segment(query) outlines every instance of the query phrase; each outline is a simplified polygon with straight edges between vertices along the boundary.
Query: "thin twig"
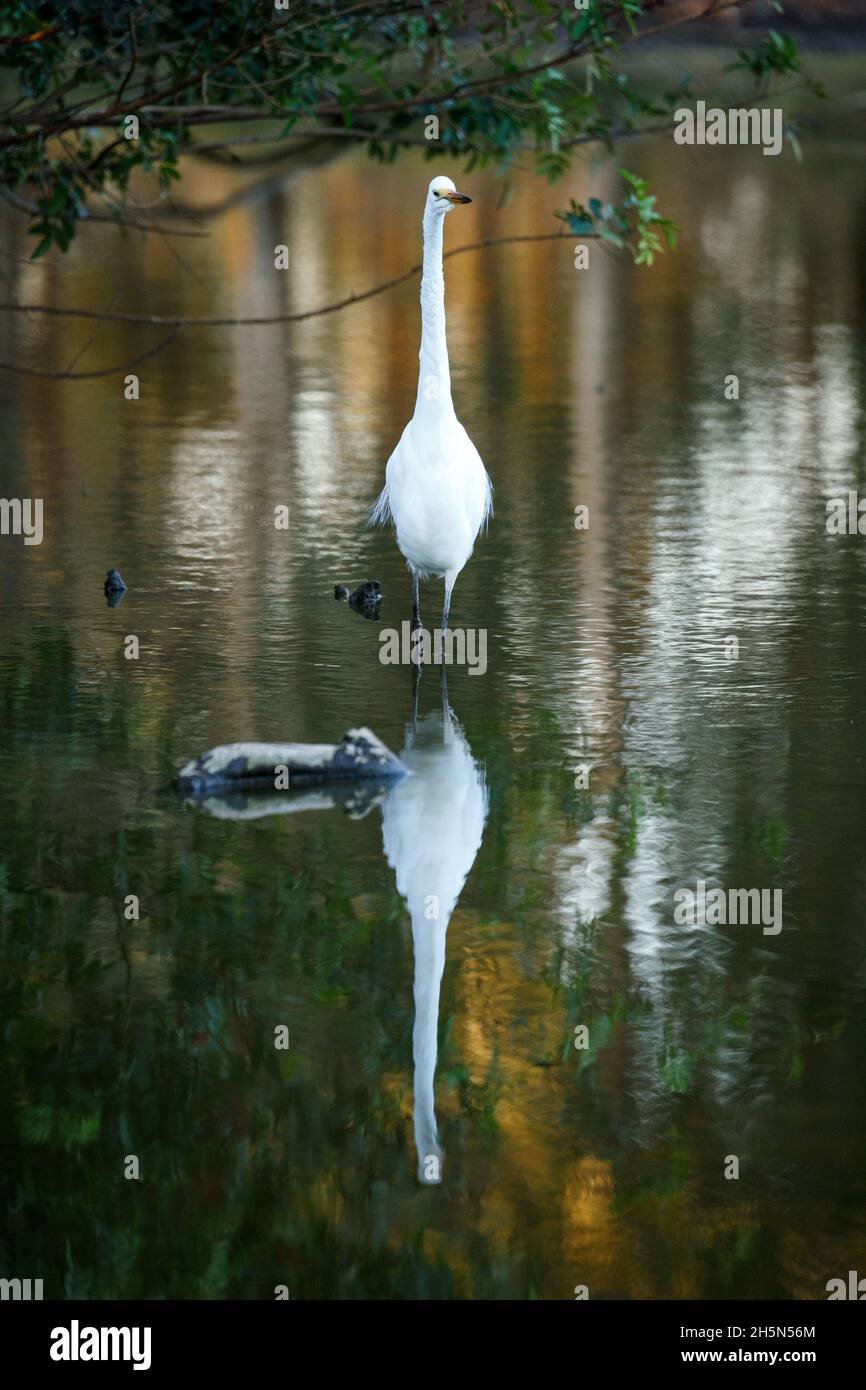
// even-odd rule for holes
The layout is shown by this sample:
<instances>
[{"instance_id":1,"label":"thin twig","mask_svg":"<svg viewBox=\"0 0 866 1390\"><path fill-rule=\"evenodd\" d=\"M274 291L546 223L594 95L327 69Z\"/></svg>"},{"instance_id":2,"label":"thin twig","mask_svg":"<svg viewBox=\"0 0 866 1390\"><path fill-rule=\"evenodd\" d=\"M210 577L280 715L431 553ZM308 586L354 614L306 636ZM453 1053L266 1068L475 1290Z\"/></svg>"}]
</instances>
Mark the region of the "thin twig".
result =
<instances>
[{"instance_id":1,"label":"thin twig","mask_svg":"<svg viewBox=\"0 0 866 1390\"><path fill-rule=\"evenodd\" d=\"M67 370L49 371L21 366L12 363L0 362L0 369L17 374L57 380L78 380L99 378L126 373L132 368L153 357L177 337L183 325L178 323L172 332L150 349L123 365L114 365L107 368L85 372L71 372Z\"/></svg>"},{"instance_id":2,"label":"thin twig","mask_svg":"<svg viewBox=\"0 0 866 1390\"><path fill-rule=\"evenodd\" d=\"M41 314L54 317L72 317L156 326L197 327L269 326L292 322L298 322L335 312L343 308L379 295L405 282L421 272L423 264L417 263L404 272L367 290L351 294L337 301L306 311L268 316L242 317L180 317L123 313L105 313L101 311L36 304L21 304L13 302L0 302L0 311ZM488 238L444 252L443 259L489 247L509 244L574 239L568 231L545 233ZM597 233L581 233L581 240L597 239Z\"/></svg>"},{"instance_id":3,"label":"thin twig","mask_svg":"<svg viewBox=\"0 0 866 1390\"><path fill-rule=\"evenodd\" d=\"M106 321L102 320L95 328L93 332L75 354L65 370L70 373L75 366L90 348L96 338L103 329ZM111 307L116 301L119 290L116 289L109 302L109 312Z\"/></svg>"}]
</instances>

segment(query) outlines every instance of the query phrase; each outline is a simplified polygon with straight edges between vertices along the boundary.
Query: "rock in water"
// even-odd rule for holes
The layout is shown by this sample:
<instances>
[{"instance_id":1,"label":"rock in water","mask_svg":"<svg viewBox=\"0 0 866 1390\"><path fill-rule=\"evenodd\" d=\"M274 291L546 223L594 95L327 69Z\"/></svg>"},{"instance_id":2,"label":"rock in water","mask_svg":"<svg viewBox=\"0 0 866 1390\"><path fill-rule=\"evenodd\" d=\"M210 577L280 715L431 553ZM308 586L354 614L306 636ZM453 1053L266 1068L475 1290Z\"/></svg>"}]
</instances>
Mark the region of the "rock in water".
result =
<instances>
[{"instance_id":1,"label":"rock in water","mask_svg":"<svg viewBox=\"0 0 866 1390\"><path fill-rule=\"evenodd\" d=\"M112 608L118 606L127 590L126 586L119 572L115 569L110 569L107 573L103 589L107 599L108 606Z\"/></svg>"},{"instance_id":2,"label":"rock in water","mask_svg":"<svg viewBox=\"0 0 866 1390\"><path fill-rule=\"evenodd\" d=\"M382 595L380 581L372 580L363 583L355 588L350 594L348 600L350 606L368 619L373 619L377 617Z\"/></svg>"},{"instance_id":3,"label":"rock in water","mask_svg":"<svg viewBox=\"0 0 866 1390\"><path fill-rule=\"evenodd\" d=\"M377 580L369 580L363 582L350 592L347 586L341 583L336 584L334 594L336 600L348 600L349 606L367 618L373 619L378 616L378 607L382 598L381 583Z\"/></svg>"},{"instance_id":4,"label":"rock in water","mask_svg":"<svg viewBox=\"0 0 866 1390\"><path fill-rule=\"evenodd\" d=\"M359 778L390 779L402 777L408 771L404 765L370 729L361 728L349 730L338 745L258 743L235 743L208 750L182 767L175 784L178 790L199 795L228 788L259 787L281 790L324 781L345 781ZM280 787L288 773L288 788Z\"/></svg>"},{"instance_id":5,"label":"rock in water","mask_svg":"<svg viewBox=\"0 0 866 1390\"><path fill-rule=\"evenodd\" d=\"M380 601L381 597L381 583L377 580L368 580L357 586L350 595L350 601L362 602L367 601Z\"/></svg>"}]
</instances>

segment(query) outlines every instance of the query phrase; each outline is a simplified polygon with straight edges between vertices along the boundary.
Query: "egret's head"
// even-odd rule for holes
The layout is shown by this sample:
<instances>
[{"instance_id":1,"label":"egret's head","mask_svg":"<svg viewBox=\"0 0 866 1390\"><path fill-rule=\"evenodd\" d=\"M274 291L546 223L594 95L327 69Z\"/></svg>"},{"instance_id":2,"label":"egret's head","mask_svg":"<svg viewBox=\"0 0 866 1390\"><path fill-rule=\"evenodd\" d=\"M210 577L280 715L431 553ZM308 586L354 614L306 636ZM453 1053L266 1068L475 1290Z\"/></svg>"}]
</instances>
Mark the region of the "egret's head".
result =
<instances>
[{"instance_id":1,"label":"egret's head","mask_svg":"<svg viewBox=\"0 0 866 1390\"><path fill-rule=\"evenodd\" d=\"M440 176L433 179L429 186L426 207L426 212L431 213L436 216L443 216L457 205L470 203L472 200L467 195L457 192L455 185L450 178Z\"/></svg>"}]
</instances>

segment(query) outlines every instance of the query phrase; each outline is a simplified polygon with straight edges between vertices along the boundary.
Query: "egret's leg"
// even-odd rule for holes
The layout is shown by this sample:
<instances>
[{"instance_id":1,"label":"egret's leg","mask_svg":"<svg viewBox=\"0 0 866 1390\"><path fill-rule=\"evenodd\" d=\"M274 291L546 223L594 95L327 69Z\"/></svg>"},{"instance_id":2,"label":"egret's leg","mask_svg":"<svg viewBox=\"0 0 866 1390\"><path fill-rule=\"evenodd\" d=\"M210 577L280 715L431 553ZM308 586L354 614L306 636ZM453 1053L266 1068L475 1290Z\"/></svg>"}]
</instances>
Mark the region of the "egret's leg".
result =
<instances>
[{"instance_id":1,"label":"egret's leg","mask_svg":"<svg viewBox=\"0 0 866 1390\"><path fill-rule=\"evenodd\" d=\"M451 600L453 588L456 581L456 576L449 581L449 577L446 575L445 588L445 598L441 629L443 633L448 629Z\"/></svg>"},{"instance_id":2,"label":"egret's leg","mask_svg":"<svg viewBox=\"0 0 866 1390\"><path fill-rule=\"evenodd\" d=\"M421 626L420 611L419 581L417 572L413 569L412 574L413 608L412 629L413 631Z\"/></svg>"},{"instance_id":3,"label":"egret's leg","mask_svg":"<svg viewBox=\"0 0 866 1390\"><path fill-rule=\"evenodd\" d=\"M413 596L413 616L411 630L412 634L416 633L421 627L420 615L419 582L417 571L412 570ZM420 678L421 670L421 647L420 643L411 645L410 659L413 669L413 689L416 706L417 706L417 683Z\"/></svg>"},{"instance_id":4,"label":"egret's leg","mask_svg":"<svg viewBox=\"0 0 866 1390\"><path fill-rule=\"evenodd\" d=\"M443 727L447 727L451 717L451 713L448 698L446 667L444 662L441 669L440 687L442 703L443 723Z\"/></svg>"},{"instance_id":5,"label":"egret's leg","mask_svg":"<svg viewBox=\"0 0 866 1390\"><path fill-rule=\"evenodd\" d=\"M420 663L412 662L412 680L413 690L412 713L412 726L413 734L418 719L419 699L422 670Z\"/></svg>"}]
</instances>

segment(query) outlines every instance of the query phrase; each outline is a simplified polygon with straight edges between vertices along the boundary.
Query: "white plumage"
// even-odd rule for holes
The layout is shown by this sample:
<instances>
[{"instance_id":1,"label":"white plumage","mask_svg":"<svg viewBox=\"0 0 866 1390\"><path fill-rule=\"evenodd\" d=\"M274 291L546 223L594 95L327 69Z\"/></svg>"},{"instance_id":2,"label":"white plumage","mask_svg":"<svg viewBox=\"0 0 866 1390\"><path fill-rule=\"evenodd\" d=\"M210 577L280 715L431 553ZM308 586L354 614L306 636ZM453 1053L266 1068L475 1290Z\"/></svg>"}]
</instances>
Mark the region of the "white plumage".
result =
<instances>
[{"instance_id":1,"label":"white plumage","mask_svg":"<svg viewBox=\"0 0 866 1390\"><path fill-rule=\"evenodd\" d=\"M422 327L419 380L415 411L387 464L385 486L371 513L372 523L394 522L398 543L413 577L413 623L420 624L418 580L444 575L445 595L442 628L447 628L453 585L472 553L477 536L492 510L492 485L477 450L456 416L452 400L446 337L442 251L444 218L454 206L471 201L446 177L436 177L429 186L423 220L424 257L421 290Z\"/></svg>"},{"instance_id":2,"label":"white plumage","mask_svg":"<svg viewBox=\"0 0 866 1390\"><path fill-rule=\"evenodd\" d=\"M434 1092L440 988L445 964L446 936L449 920L481 844L488 803L484 776L446 703L442 713L431 714L413 724L400 758L411 771L388 795L383 806L383 846L388 863L395 872L397 887L410 912L413 936L415 1020L413 1034L414 1080L414 1124L419 1180L434 1184L442 1180L442 1152L437 1133Z\"/></svg>"}]
</instances>

